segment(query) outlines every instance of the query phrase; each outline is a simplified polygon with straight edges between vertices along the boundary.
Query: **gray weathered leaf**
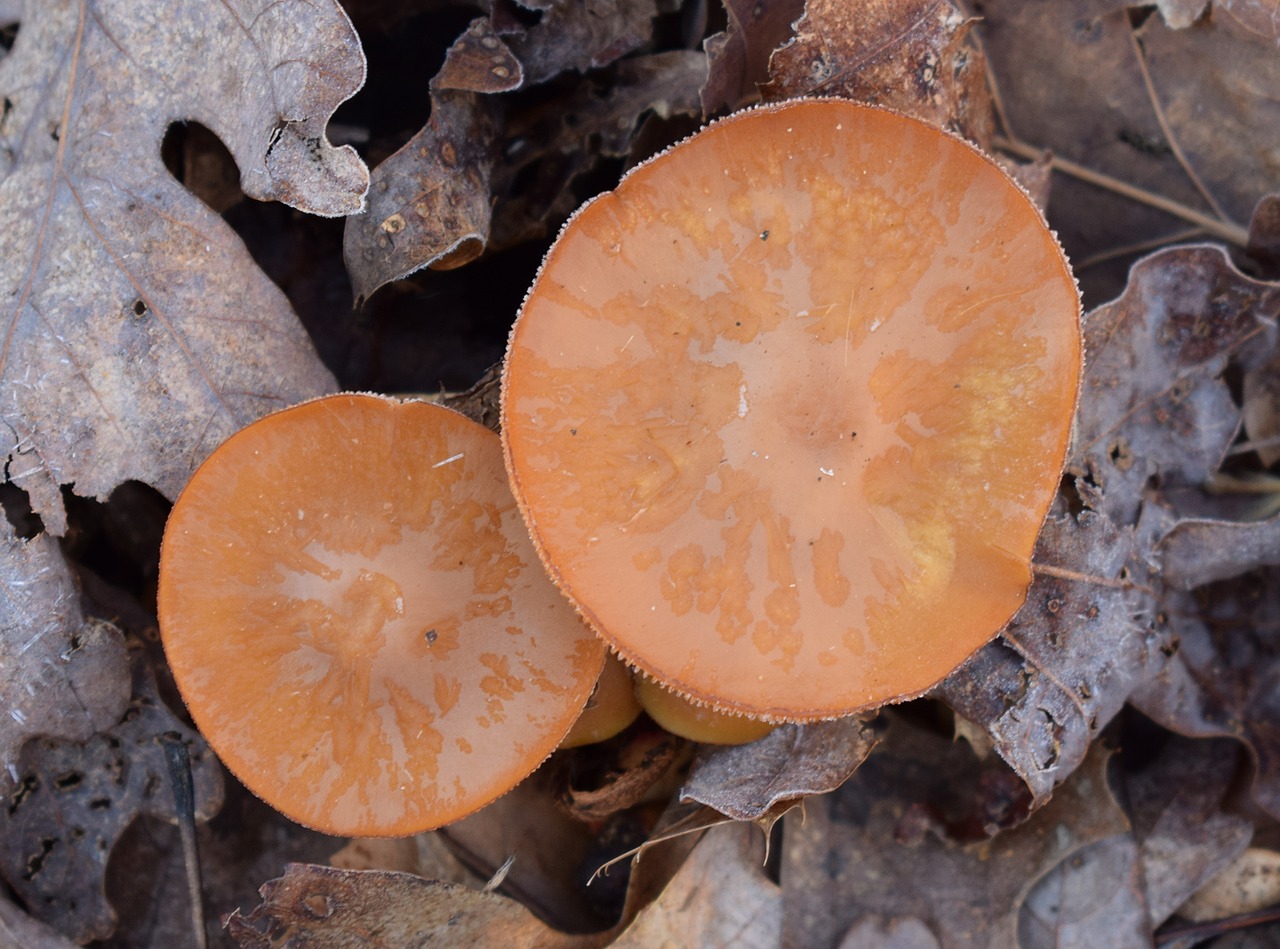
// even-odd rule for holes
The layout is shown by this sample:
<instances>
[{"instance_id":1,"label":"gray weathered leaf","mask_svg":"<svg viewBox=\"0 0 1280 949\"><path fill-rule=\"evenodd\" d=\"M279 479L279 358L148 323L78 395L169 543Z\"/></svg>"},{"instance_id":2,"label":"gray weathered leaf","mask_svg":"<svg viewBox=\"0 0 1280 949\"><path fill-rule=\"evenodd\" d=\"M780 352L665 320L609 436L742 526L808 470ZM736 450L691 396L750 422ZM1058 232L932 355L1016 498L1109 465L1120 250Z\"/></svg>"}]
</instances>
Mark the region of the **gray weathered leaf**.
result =
<instances>
[{"instance_id":1,"label":"gray weathered leaf","mask_svg":"<svg viewBox=\"0 0 1280 949\"><path fill-rule=\"evenodd\" d=\"M126 479L142 480L173 498L201 459L229 434L265 413L334 387L282 293L260 272L231 229L167 173L159 149L171 121L195 119L217 133L237 160L246 194L333 216L360 209L368 175L352 149L330 147L323 135L328 116L364 81L363 55L346 16L333 0L302 5L243 0L220 3L30 1L12 52L0 62L0 151L5 157L0 197L0 402L11 480L26 491L53 534L66 530L59 486L74 483L79 495L101 497Z\"/></svg>"}]
</instances>

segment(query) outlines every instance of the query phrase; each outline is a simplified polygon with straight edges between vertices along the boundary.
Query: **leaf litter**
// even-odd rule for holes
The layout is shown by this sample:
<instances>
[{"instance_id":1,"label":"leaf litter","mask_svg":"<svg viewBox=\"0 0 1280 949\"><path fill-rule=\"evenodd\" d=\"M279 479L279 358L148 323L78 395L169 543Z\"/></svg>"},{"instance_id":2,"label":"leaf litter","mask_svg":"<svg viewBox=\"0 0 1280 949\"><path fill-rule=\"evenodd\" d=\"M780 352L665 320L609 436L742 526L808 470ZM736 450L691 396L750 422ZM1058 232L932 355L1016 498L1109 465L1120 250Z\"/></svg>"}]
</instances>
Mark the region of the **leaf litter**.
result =
<instances>
[{"instance_id":1,"label":"leaf litter","mask_svg":"<svg viewBox=\"0 0 1280 949\"><path fill-rule=\"evenodd\" d=\"M0 855L25 911L72 936L159 945L183 930L116 922L105 894L138 915L182 903L163 873L146 893L122 897L107 856L152 853L168 868L183 862L176 840L144 845L137 812L171 816L153 753L157 733L180 732L114 626L78 607L80 592L54 537L85 529L63 490L100 498L135 478L172 497L203 454L252 417L338 385L301 327L335 326L333 294L316 296L262 255L257 222L273 221L272 240L319 255L307 268L340 275L345 254L357 311L341 329L353 352L394 351L401 326L474 322L499 273L527 285L536 252L577 204L712 114L757 101L827 93L882 103L944 125L1017 159L1075 261L1086 299L1086 373L1068 471L1035 553L1035 578L1024 608L998 637L924 700L873 719L785 727L749 747L616 757L585 786L582 765L640 740L558 756L534 780L465 823L391 849L346 850L363 871L318 865L341 846L275 819L200 828L212 922L241 903L230 932L243 945L340 945L360 932L411 941L453 919L459 941L497 939L556 944L931 945L1149 944L1153 930L1252 842L1275 843L1280 804L1275 669L1277 518L1253 502L1275 494L1277 264L1274 24L1251 3L1165 0L1156 9L1112 3L791 2L756 6L633 0L608 7L530 0L411 14L391 3L286 5L187 6L42 4L11 12L0 75L11 312L2 360L7 483L28 500L37 526L4 540L3 741L12 797ZM436 43L425 128L385 128L374 104L351 97L365 77L364 47L385 51L396 33ZM230 151L244 194L318 215L354 214L317 243L300 214L273 218L219 182L217 139ZM171 177L160 149L170 120L196 120L213 135L188 137L184 180L227 211L222 219ZM102 790L109 807L76 811L110 767L113 740L147 779ZM247 873L265 887L257 910L219 868L237 865L236 848L260 855ZM217 809L211 757L188 732L196 757L202 821ZM98 847L42 896L57 861L74 852L67 826ZM371 174L339 140L395 143ZM136 633L153 596L145 584L121 593ZM587 886L593 868L639 847L636 864ZM147 704L147 725L118 723L130 694ZM206 44L199 60L177 57L179 28ZM6 904L3 926L55 940ZM70 543L78 568L102 569L101 553ZM740 822L649 845L673 827L704 828L730 818ZM358 366L362 383L380 388L378 361Z\"/></svg>"}]
</instances>

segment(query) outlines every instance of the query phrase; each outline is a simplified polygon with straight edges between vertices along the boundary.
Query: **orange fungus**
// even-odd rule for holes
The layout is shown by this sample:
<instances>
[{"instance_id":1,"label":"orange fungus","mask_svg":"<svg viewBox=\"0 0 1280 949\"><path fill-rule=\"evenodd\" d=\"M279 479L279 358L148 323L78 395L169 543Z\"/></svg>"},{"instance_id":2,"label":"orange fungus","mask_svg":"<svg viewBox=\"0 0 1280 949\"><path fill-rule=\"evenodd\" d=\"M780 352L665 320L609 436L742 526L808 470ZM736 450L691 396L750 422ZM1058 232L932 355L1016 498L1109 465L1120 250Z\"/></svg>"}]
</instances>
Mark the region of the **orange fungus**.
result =
<instances>
[{"instance_id":1,"label":"orange fungus","mask_svg":"<svg viewBox=\"0 0 1280 949\"><path fill-rule=\"evenodd\" d=\"M1034 204L989 158L956 137L892 112L835 100L806 100L739 113L661 154L575 214L548 255L511 334L502 399L503 438L512 487L547 569L593 627L628 661L676 691L723 710L788 721L828 718L921 694L997 633L1026 598L1033 546L1058 484L1078 392L1081 357L1078 294L1065 258Z\"/></svg>"},{"instance_id":2,"label":"orange fungus","mask_svg":"<svg viewBox=\"0 0 1280 949\"><path fill-rule=\"evenodd\" d=\"M501 795L537 767L571 728L601 670L604 649L543 574L506 484L497 435L444 408L363 395L337 395L272 414L231 437L200 467L174 506L162 544L159 615L166 655L193 718L221 759L251 790L292 819L325 832L351 836L408 834L449 823Z\"/></svg>"}]
</instances>

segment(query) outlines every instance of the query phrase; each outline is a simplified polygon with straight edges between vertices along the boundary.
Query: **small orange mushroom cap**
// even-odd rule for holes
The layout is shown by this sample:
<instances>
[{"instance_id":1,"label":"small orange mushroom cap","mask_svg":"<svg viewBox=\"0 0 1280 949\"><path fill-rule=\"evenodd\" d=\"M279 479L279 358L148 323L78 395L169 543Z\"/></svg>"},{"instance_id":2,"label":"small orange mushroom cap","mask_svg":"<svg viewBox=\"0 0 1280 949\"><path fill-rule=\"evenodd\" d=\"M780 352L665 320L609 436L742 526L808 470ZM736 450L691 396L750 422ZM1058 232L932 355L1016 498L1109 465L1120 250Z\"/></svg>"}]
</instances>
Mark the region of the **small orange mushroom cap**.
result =
<instances>
[{"instance_id":1,"label":"small orange mushroom cap","mask_svg":"<svg viewBox=\"0 0 1280 949\"><path fill-rule=\"evenodd\" d=\"M628 661L674 690L720 709L785 721L829 718L922 694L997 633L1026 598L1033 546L1058 484L1077 398L1081 366L1080 299L1063 253L1031 200L991 159L952 135L896 113L837 100L805 100L738 113L639 167L572 217L549 253L512 331L502 385L503 440L512 487L548 571L592 626Z\"/></svg>"},{"instance_id":2,"label":"small orange mushroom cap","mask_svg":"<svg viewBox=\"0 0 1280 949\"><path fill-rule=\"evenodd\" d=\"M436 827L468 814L509 790L542 762L573 725L602 667L605 650L543 574L506 484L498 436L448 409L363 395L337 395L272 414L231 437L201 465L175 504L165 532L160 564L159 619L166 654L193 719L225 764L255 793L290 818L321 831L346 836L398 836Z\"/></svg>"}]
</instances>

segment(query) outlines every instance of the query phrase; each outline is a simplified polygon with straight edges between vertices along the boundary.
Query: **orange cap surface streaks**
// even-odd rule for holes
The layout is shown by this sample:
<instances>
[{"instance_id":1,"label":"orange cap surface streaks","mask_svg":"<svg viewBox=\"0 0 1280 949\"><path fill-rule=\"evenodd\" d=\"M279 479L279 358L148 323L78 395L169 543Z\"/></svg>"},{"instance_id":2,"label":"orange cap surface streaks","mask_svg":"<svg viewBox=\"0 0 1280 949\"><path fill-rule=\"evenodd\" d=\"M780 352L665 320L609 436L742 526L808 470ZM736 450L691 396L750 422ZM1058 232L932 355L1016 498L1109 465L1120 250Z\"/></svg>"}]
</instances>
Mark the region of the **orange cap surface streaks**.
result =
<instances>
[{"instance_id":1,"label":"orange cap surface streaks","mask_svg":"<svg viewBox=\"0 0 1280 949\"><path fill-rule=\"evenodd\" d=\"M511 334L502 395L503 440L512 487L548 572L622 657L671 688L720 709L785 721L830 718L923 693L998 632L1026 598L1033 546L1058 484L1077 398L1082 359L1079 297L1066 260L1032 201L986 156L956 137L895 113L837 100L803 100L732 115L643 165L572 218L549 253Z\"/></svg>"},{"instance_id":2,"label":"orange cap surface streaks","mask_svg":"<svg viewBox=\"0 0 1280 949\"><path fill-rule=\"evenodd\" d=\"M602 669L604 649L543 574L505 481L498 436L448 409L363 395L336 395L278 412L233 435L200 467L176 503L166 529L160 566L159 619L166 653L191 716L225 764L254 792L289 817L318 830L346 836L407 835L459 819L504 793L537 767L571 728Z\"/></svg>"}]
</instances>

